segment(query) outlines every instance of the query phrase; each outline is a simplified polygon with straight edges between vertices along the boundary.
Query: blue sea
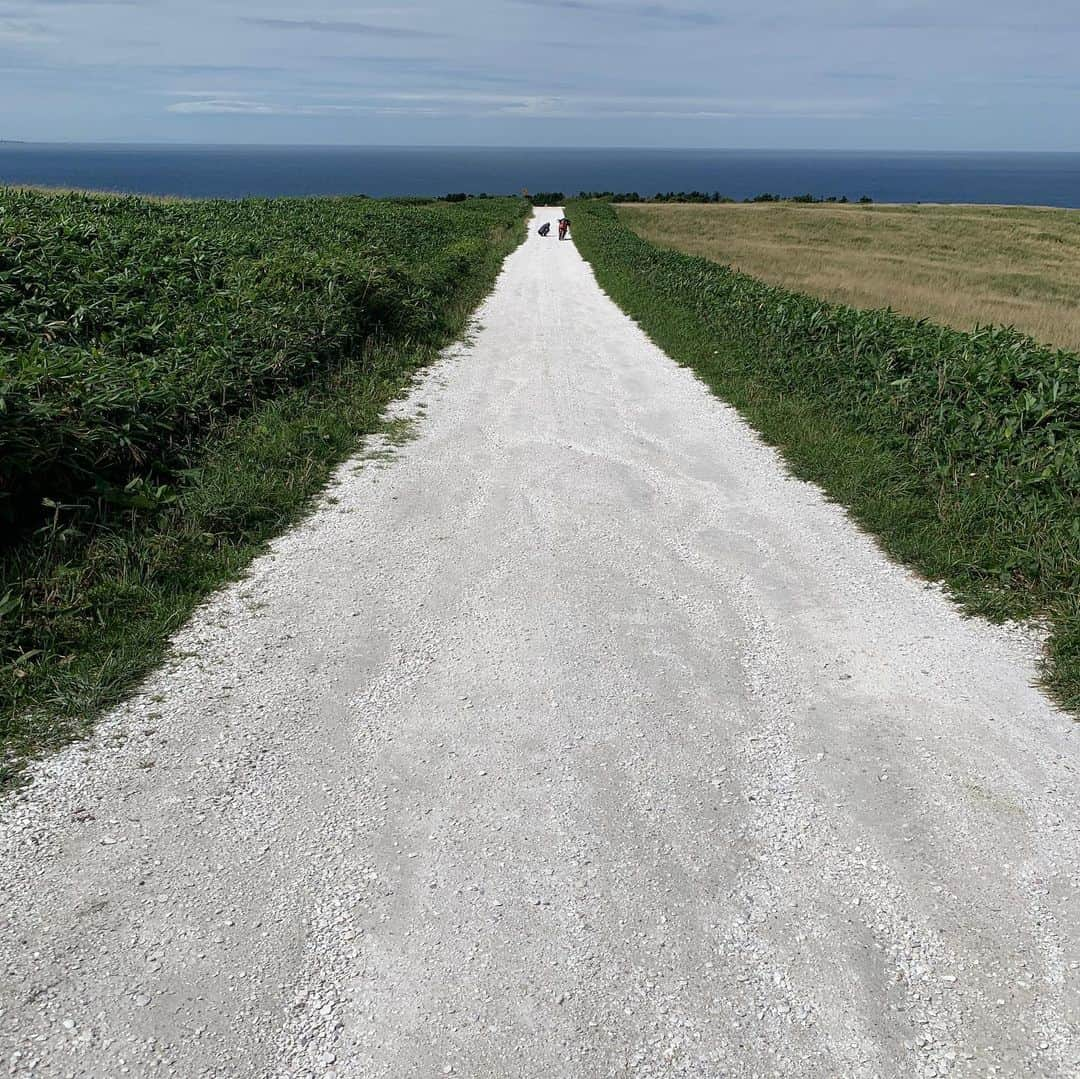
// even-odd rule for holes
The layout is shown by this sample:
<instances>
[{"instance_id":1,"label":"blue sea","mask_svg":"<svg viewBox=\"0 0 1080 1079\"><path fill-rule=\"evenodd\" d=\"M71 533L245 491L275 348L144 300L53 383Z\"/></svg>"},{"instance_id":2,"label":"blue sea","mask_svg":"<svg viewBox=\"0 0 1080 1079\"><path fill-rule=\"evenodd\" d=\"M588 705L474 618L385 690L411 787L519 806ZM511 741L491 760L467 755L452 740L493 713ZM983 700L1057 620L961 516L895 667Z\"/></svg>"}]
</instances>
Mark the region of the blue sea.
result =
<instances>
[{"instance_id":1,"label":"blue sea","mask_svg":"<svg viewBox=\"0 0 1080 1079\"><path fill-rule=\"evenodd\" d=\"M667 191L707 190L740 199L767 192L783 195L870 197L881 202L953 202L1080 206L1080 153L901 153L817 151L678 150L519 148L259 147L0 143L0 184L28 184L195 197L224 197L346 194L431 196L456 192L500 194L528 191L636 191L644 196Z\"/></svg>"}]
</instances>

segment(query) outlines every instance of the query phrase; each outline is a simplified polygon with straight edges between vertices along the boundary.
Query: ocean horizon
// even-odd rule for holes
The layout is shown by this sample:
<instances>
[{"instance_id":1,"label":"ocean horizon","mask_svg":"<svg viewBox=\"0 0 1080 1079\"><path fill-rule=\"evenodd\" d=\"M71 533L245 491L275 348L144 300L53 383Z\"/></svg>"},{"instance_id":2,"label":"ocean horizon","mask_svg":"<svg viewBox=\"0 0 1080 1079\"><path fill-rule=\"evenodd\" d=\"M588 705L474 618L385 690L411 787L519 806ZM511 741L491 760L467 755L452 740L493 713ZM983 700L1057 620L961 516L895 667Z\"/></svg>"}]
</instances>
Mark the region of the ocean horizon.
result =
<instances>
[{"instance_id":1,"label":"ocean horizon","mask_svg":"<svg viewBox=\"0 0 1080 1079\"><path fill-rule=\"evenodd\" d=\"M988 152L689 149L605 149L542 147L241 146L181 144L55 144L0 141L0 185L34 185L188 197L240 197L361 194L374 197L560 191L570 195L585 191L636 192L644 196L673 191L703 191L743 200L766 192L784 196L871 198L878 202L980 203L1080 207L1080 152Z\"/></svg>"}]
</instances>

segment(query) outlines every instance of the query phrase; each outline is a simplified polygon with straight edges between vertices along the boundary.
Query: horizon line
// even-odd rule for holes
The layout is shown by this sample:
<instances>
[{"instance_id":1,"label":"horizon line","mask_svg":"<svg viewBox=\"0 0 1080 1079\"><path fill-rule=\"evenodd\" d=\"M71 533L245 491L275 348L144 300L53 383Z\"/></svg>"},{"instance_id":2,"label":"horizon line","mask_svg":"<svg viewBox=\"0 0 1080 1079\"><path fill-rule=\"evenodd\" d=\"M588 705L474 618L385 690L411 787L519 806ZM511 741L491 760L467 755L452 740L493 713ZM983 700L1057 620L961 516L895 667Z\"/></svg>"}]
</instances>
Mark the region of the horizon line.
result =
<instances>
[{"instance_id":1,"label":"horizon line","mask_svg":"<svg viewBox=\"0 0 1080 1079\"><path fill-rule=\"evenodd\" d=\"M436 143L353 143L215 142L184 140L104 139L98 140L36 140L0 138L0 146L55 147L134 147L159 148L270 149L367 150L427 150L565 152L570 151L593 152L631 152L713 153L718 152L811 154L848 154L871 155L895 154L914 155L978 155L989 154L1012 155L1045 155L1080 156L1080 149L920 148L901 147L877 148L754 146L649 146L535 145Z\"/></svg>"}]
</instances>

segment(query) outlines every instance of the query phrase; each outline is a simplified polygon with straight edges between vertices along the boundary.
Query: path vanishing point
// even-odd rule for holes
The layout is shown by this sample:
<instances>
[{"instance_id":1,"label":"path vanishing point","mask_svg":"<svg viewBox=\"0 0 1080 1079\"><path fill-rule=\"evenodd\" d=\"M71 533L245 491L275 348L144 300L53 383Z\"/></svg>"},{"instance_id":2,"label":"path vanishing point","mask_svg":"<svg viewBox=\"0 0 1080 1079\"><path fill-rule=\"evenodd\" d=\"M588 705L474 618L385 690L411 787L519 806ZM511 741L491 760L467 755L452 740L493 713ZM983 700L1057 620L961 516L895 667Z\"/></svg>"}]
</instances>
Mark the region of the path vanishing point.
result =
<instances>
[{"instance_id":1,"label":"path vanishing point","mask_svg":"<svg viewBox=\"0 0 1080 1079\"><path fill-rule=\"evenodd\" d=\"M255 564L249 578L211 599L177 637L177 657L85 742L34 766L31 784L0 806L0 1072L19 1076L452 1077L467 1078L1080 1076L1080 734L1035 688L1036 650L1022 634L963 618L940 591L893 564L812 486L794 479L730 408L664 355L601 291L573 245L535 235L509 259L470 339L431 368L393 414L412 419L411 441L349 461L320 509Z\"/></svg>"}]
</instances>

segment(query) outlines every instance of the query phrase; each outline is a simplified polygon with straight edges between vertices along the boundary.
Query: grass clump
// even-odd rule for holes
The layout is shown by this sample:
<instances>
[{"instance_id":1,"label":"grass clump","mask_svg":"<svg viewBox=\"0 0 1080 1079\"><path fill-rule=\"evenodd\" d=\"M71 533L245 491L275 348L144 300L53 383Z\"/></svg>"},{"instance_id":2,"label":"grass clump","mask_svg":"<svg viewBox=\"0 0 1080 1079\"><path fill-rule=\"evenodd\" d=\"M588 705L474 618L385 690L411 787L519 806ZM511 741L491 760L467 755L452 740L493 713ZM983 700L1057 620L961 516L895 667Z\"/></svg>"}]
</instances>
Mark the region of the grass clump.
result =
<instances>
[{"instance_id":1,"label":"grass clump","mask_svg":"<svg viewBox=\"0 0 1080 1079\"><path fill-rule=\"evenodd\" d=\"M693 368L714 391L734 404L769 441L779 446L797 474L818 483L876 535L890 554L931 578L945 581L968 609L996 618L1044 616L1052 627L1044 677L1060 702L1075 710L1080 702L1080 356L1040 345L1015 330L984 328L968 334L884 311L866 311L836 305L770 285L707 260L657 248L634 233L608 203L578 202L568 212L575 224L575 240L605 288L673 358Z\"/></svg>"},{"instance_id":2,"label":"grass clump","mask_svg":"<svg viewBox=\"0 0 1080 1079\"><path fill-rule=\"evenodd\" d=\"M49 194L0 190L0 700L0 783L11 778L27 755L77 737L100 709L115 702L163 655L168 637L207 593L239 573L270 537L303 512L337 463L349 454L414 372L463 329L469 314L492 284L503 259L520 238L527 205L515 199L403 205L364 199L296 199L165 203L137 198Z\"/></svg>"}]
</instances>

